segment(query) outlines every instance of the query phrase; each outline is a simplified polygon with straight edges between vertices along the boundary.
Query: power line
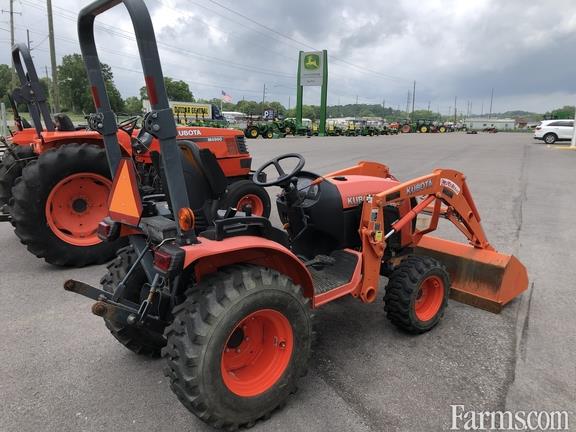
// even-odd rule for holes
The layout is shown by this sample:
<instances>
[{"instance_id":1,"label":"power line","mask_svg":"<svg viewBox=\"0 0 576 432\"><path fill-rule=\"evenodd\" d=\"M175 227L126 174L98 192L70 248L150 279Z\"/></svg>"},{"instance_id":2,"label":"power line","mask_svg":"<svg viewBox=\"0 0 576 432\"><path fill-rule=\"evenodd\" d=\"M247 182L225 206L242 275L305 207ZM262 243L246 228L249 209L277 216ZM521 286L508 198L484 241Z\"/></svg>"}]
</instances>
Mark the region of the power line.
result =
<instances>
[{"instance_id":1,"label":"power line","mask_svg":"<svg viewBox=\"0 0 576 432\"><path fill-rule=\"evenodd\" d=\"M303 46L316 51L320 51L320 50L305 42L299 41L291 37L265 25L227 6L222 4L215 0L208 0L212 3L216 5L257 25L272 33ZM384 77L385 78L404 82L408 81L407 79L386 74L369 69L365 67L361 67L343 59L337 57L331 54L331 58L335 60L360 70Z\"/></svg>"},{"instance_id":2,"label":"power line","mask_svg":"<svg viewBox=\"0 0 576 432\"><path fill-rule=\"evenodd\" d=\"M157 43L158 47L176 53L180 55L187 54L207 62L220 64L221 65L251 72L259 73L259 74L276 76L288 78L295 78L295 75L289 74L284 72L268 69L260 68L256 68L252 66L234 62L209 55L199 53L186 49L180 47L176 48L171 45L158 41ZM99 23L94 26L98 29L104 30L107 34L111 34L128 40L135 41L136 39L132 34L104 24ZM76 16L72 17L61 12L54 14L70 21L76 22ZM37 9L45 10L44 7L28 0L21 0L25 3Z\"/></svg>"}]
</instances>

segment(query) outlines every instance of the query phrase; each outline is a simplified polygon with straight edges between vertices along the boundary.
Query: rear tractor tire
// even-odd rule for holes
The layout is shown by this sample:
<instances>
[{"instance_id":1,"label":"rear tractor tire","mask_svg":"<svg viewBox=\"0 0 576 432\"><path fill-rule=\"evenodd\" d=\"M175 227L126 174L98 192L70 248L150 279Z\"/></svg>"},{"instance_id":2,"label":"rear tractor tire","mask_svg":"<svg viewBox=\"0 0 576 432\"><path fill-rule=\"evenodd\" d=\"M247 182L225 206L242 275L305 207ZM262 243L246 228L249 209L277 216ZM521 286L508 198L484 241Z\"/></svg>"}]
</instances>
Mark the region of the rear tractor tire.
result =
<instances>
[{"instance_id":1,"label":"rear tractor tire","mask_svg":"<svg viewBox=\"0 0 576 432\"><path fill-rule=\"evenodd\" d=\"M300 287L283 274L263 267L247 265L237 265L221 269L187 290L186 300L173 309L174 320L165 332L167 344L161 353L168 363L164 373L170 380L172 390L184 406L202 420L213 427L231 430L251 426L260 419L267 419L273 411L284 405L289 395L296 391L298 379L305 374L311 349L312 331L312 318L309 300L303 297Z\"/></svg>"},{"instance_id":2,"label":"rear tractor tire","mask_svg":"<svg viewBox=\"0 0 576 432\"><path fill-rule=\"evenodd\" d=\"M18 146L14 146L11 150L7 150L0 165L0 210L9 203L10 199L12 196L12 188L17 178L19 178L22 174L22 170L30 160L35 159L35 154L31 147Z\"/></svg>"},{"instance_id":3,"label":"rear tractor tire","mask_svg":"<svg viewBox=\"0 0 576 432\"><path fill-rule=\"evenodd\" d=\"M132 326L125 323L121 323L104 319L106 326L114 337L124 346L131 351L137 354L150 357L160 357L161 349L167 344L163 334L143 327ZM131 245L119 250L115 259L107 265L107 273L100 281L103 290L112 293L125 276L128 271L132 266L136 258L136 253ZM140 264L128 279L124 293L125 297L135 303L140 304L143 299L148 295L148 280Z\"/></svg>"},{"instance_id":4,"label":"rear tractor tire","mask_svg":"<svg viewBox=\"0 0 576 432\"><path fill-rule=\"evenodd\" d=\"M385 305L384 309L389 320L397 327L410 333L419 334L431 330L440 320L444 314L448 299L450 286L450 278L445 268L435 259L423 256L410 256L402 261L392 272L386 290L384 298Z\"/></svg>"},{"instance_id":5,"label":"rear tractor tire","mask_svg":"<svg viewBox=\"0 0 576 432\"><path fill-rule=\"evenodd\" d=\"M271 203L270 198L265 189L255 184L251 180L243 179L230 184L224 197L223 204L221 208L225 209L230 208L235 208L241 211L245 211L246 206L251 206L252 211L252 215L266 218L270 218L271 208Z\"/></svg>"},{"instance_id":6,"label":"rear tractor tire","mask_svg":"<svg viewBox=\"0 0 576 432\"><path fill-rule=\"evenodd\" d=\"M13 195L9 208L16 234L31 253L53 265L82 267L87 265L104 263L113 258L115 253L127 241L122 238L112 242L102 242L97 236L98 223L108 214L108 198L111 188L110 173L104 149L96 145L88 144L68 144L44 153L36 160L27 165L12 190Z\"/></svg>"}]
</instances>

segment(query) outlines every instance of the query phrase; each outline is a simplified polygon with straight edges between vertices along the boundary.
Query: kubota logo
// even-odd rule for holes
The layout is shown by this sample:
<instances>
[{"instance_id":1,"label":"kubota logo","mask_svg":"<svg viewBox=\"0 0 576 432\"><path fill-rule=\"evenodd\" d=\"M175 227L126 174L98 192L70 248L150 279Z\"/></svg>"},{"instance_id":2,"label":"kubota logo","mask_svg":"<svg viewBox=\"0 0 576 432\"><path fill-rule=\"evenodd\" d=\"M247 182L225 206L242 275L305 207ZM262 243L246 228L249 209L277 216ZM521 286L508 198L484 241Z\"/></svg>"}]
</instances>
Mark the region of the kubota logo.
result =
<instances>
[{"instance_id":1,"label":"kubota logo","mask_svg":"<svg viewBox=\"0 0 576 432\"><path fill-rule=\"evenodd\" d=\"M304 65L305 69L312 70L318 69L320 66L320 59L319 55L315 54L307 54L304 58Z\"/></svg>"},{"instance_id":2,"label":"kubota logo","mask_svg":"<svg viewBox=\"0 0 576 432\"><path fill-rule=\"evenodd\" d=\"M364 200L364 195L359 195L357 196L348 196L347 199L347 205L350 206L355 206L361 204Z\"/></svg>"},{"instance_id":3,"label":"kubota logo","mask_svg":"<svg viewBox=\"0 0 576 432\"><path fill-rule=\"evenodd\" d=\"M431 178L426 180L412 185L411 185L406 188L406 194L410 194L419 192L432 187L433 185Z\"/></svg>"},{"instance_id":4,"label":"kubota logo","mask_svg":"<svg viewBox=\"0 0 576 432\"><path fill-rule=\"evenodd\" d=\"M179 129L178 131L178 135L181 136L197 136L202 135L201 131L197 129Z\"/></svg>"}]
</instances>

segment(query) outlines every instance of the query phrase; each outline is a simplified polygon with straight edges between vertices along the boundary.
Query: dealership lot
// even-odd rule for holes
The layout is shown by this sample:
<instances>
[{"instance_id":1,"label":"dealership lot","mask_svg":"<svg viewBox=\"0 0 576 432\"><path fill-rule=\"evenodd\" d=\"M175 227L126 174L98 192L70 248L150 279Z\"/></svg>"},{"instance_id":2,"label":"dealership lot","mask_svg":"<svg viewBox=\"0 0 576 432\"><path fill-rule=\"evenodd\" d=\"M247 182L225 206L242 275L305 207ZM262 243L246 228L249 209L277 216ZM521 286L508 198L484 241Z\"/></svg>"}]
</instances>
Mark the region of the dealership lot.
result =
<instances>
[{"instance_id":1,"label":"dealership lot","mask_svg":"<svg viewBox=\"0 0 576 432\"><path fill-rule=\"evenodd\" d=\"M434 331L415 337L401 333L386 321L382 308L382 291L374 304L366 306L350 297L328 305L317 314L318 339L308 375L301 381L300 391L269 421L257 424L253 430L285 430L418 431L449 430L451 423L451 404L461 404L474 411L515 410L571 410L576 399L576 337L574 330L576 324L574 288L576 253L572 243L576 237L574 189L576 182L576 152L550 148L526 134L504 133L471 135L452 133L367 137L297 138L247 141L254 158L253 167L281 153L299 152L308 160L305 169L321 174L368 159L386 163L400 180L426 174L436 167L457 169L465 173L489 239L499 252L516 254L528 269L531 288L498 316L451 301L444 320ZM140 358L125 349L110 336L100 319L90 314L90 300L63 291L62 282L71 277L96 285L105 268L56 269L33 257L19 243L8 223L0 226L0 325L2 329L0 360L0 431L71 431L82 430L187 431L212 430L187 411L170 390L162 373L163 361ZM460 239L454 228L441 230L446 237ZM576 424L574 411L570 422Z\"/></svg>"}]
</instances>

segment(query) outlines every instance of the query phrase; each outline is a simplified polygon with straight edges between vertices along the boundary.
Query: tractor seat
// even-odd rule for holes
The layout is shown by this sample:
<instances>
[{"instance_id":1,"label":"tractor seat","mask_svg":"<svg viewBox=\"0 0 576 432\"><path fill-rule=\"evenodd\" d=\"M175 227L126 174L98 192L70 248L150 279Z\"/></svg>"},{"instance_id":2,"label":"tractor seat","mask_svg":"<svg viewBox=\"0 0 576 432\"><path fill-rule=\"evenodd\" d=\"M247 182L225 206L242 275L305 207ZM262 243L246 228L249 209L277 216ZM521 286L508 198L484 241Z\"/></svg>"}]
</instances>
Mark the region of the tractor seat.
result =
<instances>
[{"instance_id":1,"label":"tractor seat","mask_svg":"<svg viewBox=\"0 0 576 432\"><path fill-rule=\"evenodd\" d=\"M182 151L184 172L188 189L193 189L197 186L191 182L193 174L202 176L207 184L205 190L204 198L209 199L219 199L226 191L228 184L227 179L222 170L214 154L208 149L200 149L194 142L182 140L178 140L178 145ZM191 201L198 201L196 198Z\"/></svg>"},{"instance_id":2,"label":"tractor seat","mask_svg":"<svg viewBox=\"0 0 576 432\"><path fill-rule=\"evenodd\" d=\"M59 131L75 131L76 129L72 121L68 115L63 113L59 113L54 116L54 120L56 128Z\"/></svg>"},{"instance_id":3,"label":"tractor seat","mask_svg":"<svg viewBox=\"0 0 576 432\"><path fill-rule=\"evenodd\" d=\"M182 164L190 208L193 210L196 216L196 223L197 231L200 232L211 225L217 214L219 203L227 188L228 182L214 154L209 149L199 149L194 142L182 140L178 140L178 145L181 151L182 157Z\"/></svg>"},{"instance_id":4,"label":"tractor seat","mask_svg":"<svg viewBox=\"0 0 576 432\"><path fill-rule=\"evenodd\" d=\"M32 128L32 126L29 121L25 118L21 118L21 124L24 130L25 129Z\"/></svg>"}]
</instances>

